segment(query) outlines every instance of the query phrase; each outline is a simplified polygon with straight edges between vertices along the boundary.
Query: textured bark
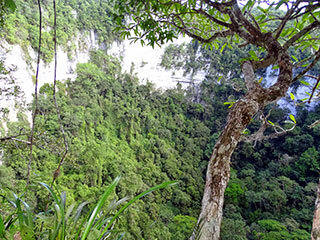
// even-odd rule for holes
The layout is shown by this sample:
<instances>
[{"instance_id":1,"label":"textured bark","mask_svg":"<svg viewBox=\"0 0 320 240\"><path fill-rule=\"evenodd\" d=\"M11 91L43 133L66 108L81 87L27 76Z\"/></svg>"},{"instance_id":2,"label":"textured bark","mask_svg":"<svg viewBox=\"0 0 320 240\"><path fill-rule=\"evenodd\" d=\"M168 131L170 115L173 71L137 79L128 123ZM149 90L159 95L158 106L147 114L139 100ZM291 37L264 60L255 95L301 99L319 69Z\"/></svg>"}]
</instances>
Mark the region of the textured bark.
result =
<instances>
[{"instance_id":1,"label":"textured bark","mask_svg":"<svg viewBox=\"0 0 320 240\"><path fill-rule=\"evenodd\" d=\"M224 200L224 194L230 175L230 158L240 139L242 132L249 123L252 117L259 109L259 105L257 102L247 99L243 99L237 103L229 115L229 119L225 128L215 147L207 169L206 183L202 203L202 210L200 215L200 219L204 219L202 228L201 237L200 239L219 239L221 221L222 219L222 211Z\"/></svg>"},{"instance_id":2,"label":"textured bark","mask_svg":"<svg viewBox=\"0 0 320 240\"><path fill-rule=\"evenodd\" d=\"M319 182L317 190L317 195L315 204L315 208L314 213L313 222L311 234L311 240L320 240L320 179Z\"/></svg>"},{"instance_id":3,"label":"textured bark","mask_svg":"<svg viewBox=\"0 0 320 240\"><path fill-rule=\"evenodd\" d=\"M255 82L255 78L252 63L248 62L243 64L242 69L248 91L245 97L235 103L228 116L228 120L224 129L215 146L209 162L206 177L206 181L202 203L202 207L199 219L199 224L201 224L200 236L200 240L220 240L220 227L223 213L224 193L230 177L230 161L232 154L240 140L243 131L250 122L252 118L258 111L262 109L268 104L284 96L290 85L292 80L292 66L288 55L276 41L270 43L272 49L277 55L278 62L280 69L277 82L269 88L265 89ZM190 238L195 240L196 233Z\"/></svg>"}]
</instances>

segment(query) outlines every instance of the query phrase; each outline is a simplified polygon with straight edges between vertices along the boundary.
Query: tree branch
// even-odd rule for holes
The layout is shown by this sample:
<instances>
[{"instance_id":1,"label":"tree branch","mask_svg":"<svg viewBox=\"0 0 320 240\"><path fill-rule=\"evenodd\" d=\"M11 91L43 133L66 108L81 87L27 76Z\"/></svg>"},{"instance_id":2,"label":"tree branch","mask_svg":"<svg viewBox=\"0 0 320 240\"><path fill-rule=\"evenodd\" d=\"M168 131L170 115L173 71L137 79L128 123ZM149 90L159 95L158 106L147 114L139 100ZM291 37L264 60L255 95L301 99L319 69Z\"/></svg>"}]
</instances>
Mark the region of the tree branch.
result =
<instances>
[{"instance_id":1,"label":"tree branch","mask_svg":"<svg viewBox=\"0 0 320 240\"><path fill-rule=\"evenodd\" d=\"M192 9L196 12L206 17L212 21L220 25L228 28L232 28L232 25L228 23L222 21L218 19L217 19L210 15L206 12L201 9Z\"/></svg>"},{"instance_id":2,"label":"tree branch","mask_svg":"<svg viewBox=\"0 0 320 240\"><path fill-rule=\"evenodd\" d=\"M302 37L307 33L313 29L314 29L320 26L320 22L319 21L315 21L300 31L287 41L283 46L283 47L286 51L291 45Z\"/></svg>"},{"instance_id":3,"label":"tree branch","mask_svg":"<svg viewBox=\"0 0 320 240\"><path fill-rule=\"evenodd\" d=\"M319 3L311 5L310 2L312 1L309 1L309 5L305 5L295 11L295 13L290 19L290 20L300 18L298 17L304 16L302 15L309 13L313 13L311 12L320 6L320 4ZM303 9L307 9L304 12L300 13ZM313 2L317 2L319 1L315 1ZM302 2L304 2L303 0Z\"/></svg>"},{"instance_id":4,"label":"tree branch","mask_svg":"<svg viewBox=\"0 0 320 240\"><path fill-rule=\"evenodd\" d=\"M320 59L320 48L315 54L315 59L310 63L308 67L307 67L300 73L295 77L294 78L292 81L293 82L297 81L298 79L304 76L307 72L313 68Z\"/></svg>"},{"instance_id":5,"label":"tree branch","mask_svg":"<svg viewBox=\"0 0 320 240\"><path fill-rule=\"evenodd\" d=\"M318 120L316 121L307 127L312 128L320 124L320 120Z\"/></svg>"},{"instance_id":6,"label":"tree branch","mask_svg":"<svg viewBox=\"0 0 320 240\"><path fill-rule=\"evenodd\" d=\"M320 81L320 75L319 75L315 84L312 90L310 97L308 101L309 105L311 103L311 99L312 99L315 92Z\"/></svg>"},{"instance_id":7,"label":"tree branch","mask_svg":"<svg viewBox=\"0 0 320 240\"><path fill-rule=\"evenodd\" d=\"M232 0L228 2L224 2L220 3L215 1L209 0L201 0L201 2L203 2L207 4L207 5L212 7L216 9L220 12L223 13L227 13L226 10L226 8L230 8L231 7L238 2L236 0Z\"/></svg>"},{"instance_id":8,"label":"tree branch","mask_svg":"<svg viewBox=\"0 0 320 240\"><path fill-rule=\"evenodd\" d=\"M211 37L207 38L204 38L200 36L189 31L186 26L182 27L177 24L176 22L172 21L166 21L166 22L171 24L190 37L203 43L209 43L213 41L217 38L220 37L225 37L230 36L234 33L230 30L222 31L223 32L218 32L214 33ZM181 24L185 24L184 23L180 18Z\"/></svg>"},{"instance_id":9,"label":"tree branch","mask_svg":"<svg viewBox=\"0 0 320 240\"><path fill-rule=\"evenodd\" d=\"M260 61L256 61L252 62L252 63L254 70L260 69L261 68L265 68L275 63L276 61L275 57L270 55L269 54L266 58Z\"/></svg>"},{"instance_id":10,"label":"tree branch","mask_svg":"<svg viewBox=\"0 0 320 240\"><path fill-rule=\"evenodd\" d=\"M265 117L262 113L260 117L262 124L257 132L249 136L244 137L244 141L247 142L251 143L254 142L254 147L256 146L257 142L260 142L276 138L284 135L293 130L296 126L296 124L292 124L294 125L290 128L289 129L285 129L278 125L274 124L272 124L267 120L271 114L271 113L274 109L275 108L271 108L268 113ZM274 133L272 133L268 135L264 135L265 130L269 127L271 127L274 129ZM277 129L277 128L281 130L279 132Z\"/></svg>"},{"instance_id":11,"label":"tree branch","mask_svg":"<svg viewBox=\"0 0 320 240\"><path fill-rule=\"evenodd\" d=\"M273 38L278 39L286 24L290 19L291 15L293 14L296 7L300 4L301 0L297 1L296 1L295 5L294 3L290 10L288 10L285 16L282 20L282 21L278 27L275 31L275 37Z\"/></svg>"},{"instance_id":12,"label":"tree branch","mask_svg":"<svg viewBox=\"0 0 320 240\"><path fill-rule=\"evenodd\" d=\"M253 68L252 63L251 63L247 61L243 63L242 68L242 72L243 72L246 85L246 86L249 91L257 87L256 81L255 80L255 76Z\"/></svg>"},{"instance_id":13,"label":"tree branch","mask_svg":"<svg viewBox=\"0 0 320 240\"><path fill-rule=\"evenodd\" d=\"M21 131L25 129L21 128L19 131L19 134L14 135L12 136L8 136L0 138L1 143L2 142L7 140L11 140L11 139L26 135L28 134L24 133L20 133L23 132Z\"/></svg>"},{"instance_id":14,"label":"tree branch","mask_svg":"<svg viewBox=\"0 0 320 240\"><path fill-rule=\"evenodd\" d=\"M237 3L236 2L233 6L235 16L242 24L247 31L253 36L257 38L260 38L262 35L261 31L257 28L246 18L245 18L240 9Z\"/></svg>"}]
</instances>

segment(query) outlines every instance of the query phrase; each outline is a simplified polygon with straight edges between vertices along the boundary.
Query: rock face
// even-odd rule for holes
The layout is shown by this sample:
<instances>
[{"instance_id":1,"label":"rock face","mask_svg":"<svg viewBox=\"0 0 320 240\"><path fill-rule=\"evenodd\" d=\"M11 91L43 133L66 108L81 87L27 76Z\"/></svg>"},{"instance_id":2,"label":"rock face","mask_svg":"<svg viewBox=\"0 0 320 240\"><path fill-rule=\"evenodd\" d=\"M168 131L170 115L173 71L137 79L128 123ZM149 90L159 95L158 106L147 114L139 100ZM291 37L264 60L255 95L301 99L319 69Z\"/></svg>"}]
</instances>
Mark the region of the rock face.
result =
<instances>
[{"instance_id":1,"label":"rock face","mask_svg":"<svg viewBox=\"0 0 320 240\"><path fill-rule=\"evenodd\" d=\"M164 52L164 49L170 44L163 45L162 47L156 46L153 48L150 46L142 46L139 41L135 43L131 43L129 40L125 40L123 43L119 44L114 43L109 52L109 54L122 58L122 67L123 71L130 72L137 75L136 76L140 79L140 83L144 84L148 81L154 83L156 87L164 90L175 87L177 83L183 81L182 86L184 81L188 80L189 77L183 76L183 70L177 71L168 71L164 69L160 66L161 58ZM187 38L182 39L178 39L176 43L181 43L191 40Z\"/></svg>"},{"instance_id":2,"label":"rock face","mask_svg":"<svg viewBox=\"0 0 320 240\"><path fill-rule=\"evenodd\" d=\"M0 55L3 64L6 69L11 69L10 74L1 76L0 89L9 89L0 95L0 109L7 109L5 116L6 121L16 121L20 106L31 102L35 86L33 78L34 78L35 74L37 54L33 49L29 48L28 52L31 59L31 63L27 63L25 53L20 45L11 45L6 42L1 42ZM66 53L59 46L57 53L58 62L57 63L57 80L62 81L69 79L73 80L76 77L75 72L77 63L86 63L89 59L89 51L97 47L94 33L90 33L89 36L80 35L75 42L76 46L76 51L71 60ZM54 69L54 62L47 64L42 61L41 60L39 70L39 88L46 83L53 83ZM12 96L12 92L15 86L18 86L22 92L16 96ZM30 114L28 114L29 119L30 121Z\"/></svg>"},{"instance_id":3,"label":"rock face","mask_svg":"<svg viewBox=\"0 0 320 240\"><path fill-rule=\"evenodd\" d=\"M3 41L0 44L0 58L3 62L6 69L12 69L9 75L1 76L0 89L11 88L4 95L4 90L0 96L0 109L6 109L3 119L7 121L17 121L17 113L29 103L31 103L34 92L35 85L33 80L36 73L36 66L37 52L30 48L27 50L31 60L27 61L25 53L20 45L11 45ZM182 71L177 72L167 71L160 67L161 57L164 52L165 46L161 48L157 46L154 48L147 46L142 47L140 42L131 43L128 39L119 44L114 43L108 51L109 54L120 58L122 62L122 71L134 74L139 78L141 83L145 83L148 81L154 83L157 88L166 89L175 87L178 82L186 79ZM88 62L90 58L90 50L98 49L97 36L92 30L88 35L80 34L75 40L76 50L71 59L69 58L67 53L60 47L58 47L57 56L57 80L62 81L69 79L73 80L76 76L76 64ZM39 88L46 83L53 83L54 69L54 62L47 64L41 61L39 71ZM17 96L12 96L13 86L18 86L21 91ZM180 39L178 42L188 41L190 39ZM32 116L27 114L30 122ZM182 85L187 86L188 84L182 82Z\"/></svg>"}]
</instances>

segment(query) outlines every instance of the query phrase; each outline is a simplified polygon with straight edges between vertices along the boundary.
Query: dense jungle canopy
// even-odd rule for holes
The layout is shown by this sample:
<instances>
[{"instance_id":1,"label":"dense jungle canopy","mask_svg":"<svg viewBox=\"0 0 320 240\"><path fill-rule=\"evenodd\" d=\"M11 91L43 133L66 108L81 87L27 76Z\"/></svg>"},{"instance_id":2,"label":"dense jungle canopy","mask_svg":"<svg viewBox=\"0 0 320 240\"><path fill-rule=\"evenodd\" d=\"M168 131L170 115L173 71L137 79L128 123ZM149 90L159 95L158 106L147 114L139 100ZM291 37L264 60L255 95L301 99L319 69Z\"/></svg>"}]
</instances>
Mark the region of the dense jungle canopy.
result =
<instances>
[{"instance_id":1,"label":"dense jungle canopy","mask_svg":"<svg viewBox=\"0 0 320 240\"><path fill-rule=\"evenodd\" d=\"M26 179L30 152L30 125L25 111L18 112L18 121L2 125L0 147L2 152L0 170L0 239L17 239L18 234L23 239L76 239L82 236L92 210L113 180L121 175L121 180L111 192L87 239L98 239L104 227L116 213L117 202L123 205L126 196L130 199L147 189L161 183L176 180L178 184L153 192L138 200L122 213L105 237L109 239L184 240L190 237L199 217L206 178L207 167L213 149L225 127L227 116L235 102L247 93L239 62L245 59L255 61L267 57L259 47L251 45L240 47L237 41L221 40L210 46L203 46L199 40L179 45L169 45L161 61L164 68L181 69L192 76L199 71L204 72L202 82L184 88L179 83L175 89L160 90L152 83L141 84L135 75L123 71L121 60L107 54L112 42L121 40L122 32L112 32L120 24L114 20L122 5L108 1L84 0L59 0L57 4L57 44L68 53L70 59L75 58L77 37L93 30L98 37L100 48L90 51L90 62L77 64L76 80L60 79L57 83L57 98L63 127L69 147L68 153L52 188L56 195L49 196L48 189L38 182L50 184L65 147L54 101L52 84L46 84L40 88L38 99L38 113L35 119L33 158L29 186ZM319 157L320 125L310 126L320 118L320 107L316 102L310 107L305 100L298 100L294 91L286 101L294 102L296 111L293 116L292 110L274 103L268 106L250 120L230 161L230 180L224 194L223 215L220 234L222 240L306 240L310 237L320 166ZM15 12L5 11L1 34L2 42L19 45L24 51L26 63L32 61L29 51L37 50L39 39L39 14L36 1L15 0ZM41 59L48 64L54 60L54 16L51 1L41 1L43 13ZM289 49L292 62L312 63L313 59L319 51L318 29L300 42L305 43L305 48ZM274 125L288 129L295 125L294 129L285 134L262 141L245 141L260 129L261 121L260 115L266 116L270 126L265 134L272 134ZM266 84L268 75L265 68L256 71L258 84ZM315 87L304 79L293 84L297 90L302 84L309 85L309 95ZM311 14L299 31L313 22L312 17L319 19L319 11ZM10 71L1 66L1 79L9 78ZM319 65L315 65L308 73L319 77ZM299 74L307 66L299 66L294 74ZM8 109L2 109L2 119L4 123ZM79 225L74 221L78 212ZM278 9L269 16L283 11ZM266 31L273 26L266 25ZM153 4L159 1L146 1Z\"/></svg>"}]
</instances>

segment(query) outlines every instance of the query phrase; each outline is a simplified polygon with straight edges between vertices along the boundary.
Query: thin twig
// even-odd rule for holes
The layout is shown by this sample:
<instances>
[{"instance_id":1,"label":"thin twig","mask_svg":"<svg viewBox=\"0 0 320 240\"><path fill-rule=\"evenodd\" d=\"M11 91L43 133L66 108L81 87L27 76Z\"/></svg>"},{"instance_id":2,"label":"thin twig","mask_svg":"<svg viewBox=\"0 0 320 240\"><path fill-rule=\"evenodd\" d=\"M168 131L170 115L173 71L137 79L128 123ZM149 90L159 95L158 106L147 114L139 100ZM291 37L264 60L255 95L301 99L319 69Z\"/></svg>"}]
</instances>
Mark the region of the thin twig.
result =
<instances>
[{"instance_id":1,"label":"thin twig","mask_svg":"<svg viewBox=\"0 0 320 240\"><path fill-rule=\"evenodd\" d=\"M22 128L19 130L19 134L14 135L10 136L8 136L0 138L0 142L10 140L14 138L18 138L17 137L28 135L26 133L22 133L22 130L24 130L24 128Z\"/></svg>"},{"instance_id":2,"label":"thin twig","mask_svg":"<svg viewBox=\"0 0 320 240\"><path fill-rule=\"evenodd\" d=\"M319 75L315 84L312 90L312 92L308 101L309 105L311 103L311 99L312 99L315 92L320 81L320 75Z\"/></svg>"},{"instance_id":3,"label":"thin twig","mask_svg":"<svg viewBox=\"0 0 320 240\"><path fill-rule=\"evenodd\" d=\"M41 53L41 48L42 28L42 17L41 4L40 0L38 0L39 18L39 43L38 47L37 66L36 71L35 90L35 106L33 107L32 116L32 122L30 140L30 153L28 165L27 170L27 177L26 175L27 181L27 186L29 185L30 181L30 176L32 159L33 147L34 134L35 120L37 114L38 108L38 81L39 69Z\"/></svg>"},{"instance_id":4,"label":"thin twig","mask_svg":"<svg viewBox=\"0 0 320 240\"><path fill-rule=\"evenodd\" d=\"M12 138L13 141L16 141L24 143L30 145L31 143L31 142L21 139L16 138Z\"/></svg>"},{"instance_id":5,"label":"thin twig","mask_svg":"<svg viewBox=\"0 0 320 240\"><path fill-rule=\"evenodd\" d=\"M9 140L12 141L12 142L16 148L17 150L18 148L18 152L19 154L21 159L25 159L25 156L23 156L20 150L21 150L16 142L17 141L15 141L11 139Z\"/></svg>"},{"instance_id":6,"label":"thin twig","mask_svg":"<svg viewBox=\"0 0 320 240\"><path fill-rule=\"evenodd\" d=\"M316 121L307 127L312 128L320 124L320 120L318 120Z\"/></svg>"},{"instance_id":7,"label":"thin twig","mask_svg":"<svg viewBox=\"0 0 320 240\"><path fill-rule=\"evenodd\" d=\"M262 123L258 131L253 134L249 136L243 136L243 140L250 143L254 142L253 148L254 147L255 147L258 141L259 142L265 141L267 140L276 138L282 136L295 129L296 125L296 123L294 123L292 127L288 129L286 129L277 124L274 124L268 121L269 116L270 118L271 112L275 109L275 105L267 112L269 113L265 116L262 112L259 119L263 122ZM264 135L265 130L269 127L273 128L274 132L268 135Z\"/></svg>"},{"instance_id":8,"label":"thin twig","mask_svg":"<svg viewBox=\"0 0 320 240\"><path fill-rule=\"evenodd\" d=\"M310 63L308 67L307 67L295 77L292 81L293 82L297 81L300 78L304 76L307 72L313 68L320 59L320 49L312 56L315 56L314 60Z\"/></svg>"},{"instance_id":9,"label":"thin twig","mask_svg":"<svg viewBox=\"0 0 320 240\"><path fill-rule=\"evenodd\" d=\"M56 32L57 28L57 24L56 19L57 21L56 6L56 2L57 1L53 0L54 16L54 38L53 36L54 42L54 63L55 61L54 68L54 79L53 94L54 102L56 110L60 128L60 130L62 134L64 142L65 150L61 158L57 168L54 173L53 175L53 179L51 185L52 186L59 175L60 173L60 168L63 163L68 152L68 145L65 132L63 126L61 119L61 117L59 107L57 102L56 93L56 86L57 80L56 76L57 70L57 42L56 40L57 36Z\"/></svg>"}]
</instances>

